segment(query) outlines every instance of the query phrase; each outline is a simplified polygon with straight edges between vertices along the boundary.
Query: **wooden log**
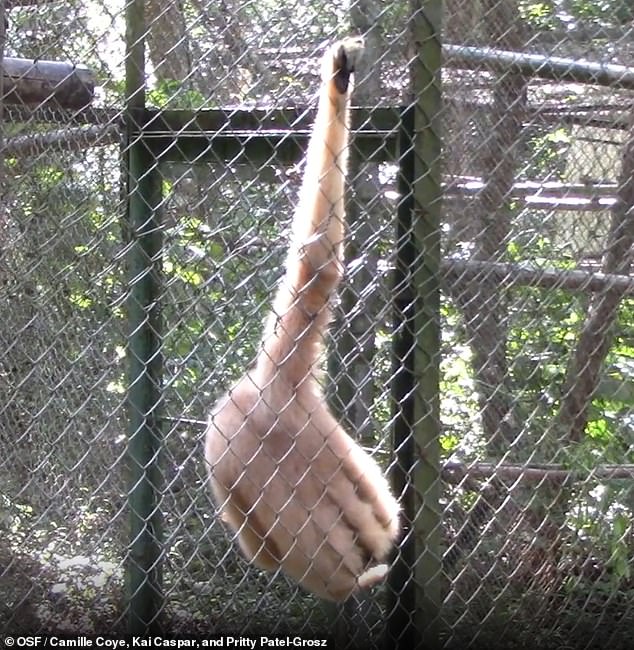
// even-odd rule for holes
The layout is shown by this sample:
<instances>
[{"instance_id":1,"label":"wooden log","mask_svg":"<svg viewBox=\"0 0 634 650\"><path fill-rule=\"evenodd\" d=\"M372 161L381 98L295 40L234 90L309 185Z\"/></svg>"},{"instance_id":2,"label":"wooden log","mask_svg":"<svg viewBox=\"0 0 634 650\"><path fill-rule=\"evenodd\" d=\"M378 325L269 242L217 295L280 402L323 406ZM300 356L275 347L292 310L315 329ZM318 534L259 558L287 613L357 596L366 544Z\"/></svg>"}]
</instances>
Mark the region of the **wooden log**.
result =
<instances>
[{"instance_id":1,"label":"wooden log","mask_svg":"<svg viewBox=\"0 0 634 650\"><path fill-rule=\"evenodd\" d=\"M11 58L4 58L2 66L3 75L4 102L8 104L17 104L31 106L51 105L63 108L80 109L89 105L93 101L95 81L93 72L85 66L79 66L65 62Z\"/></svg>"}]
</instances>

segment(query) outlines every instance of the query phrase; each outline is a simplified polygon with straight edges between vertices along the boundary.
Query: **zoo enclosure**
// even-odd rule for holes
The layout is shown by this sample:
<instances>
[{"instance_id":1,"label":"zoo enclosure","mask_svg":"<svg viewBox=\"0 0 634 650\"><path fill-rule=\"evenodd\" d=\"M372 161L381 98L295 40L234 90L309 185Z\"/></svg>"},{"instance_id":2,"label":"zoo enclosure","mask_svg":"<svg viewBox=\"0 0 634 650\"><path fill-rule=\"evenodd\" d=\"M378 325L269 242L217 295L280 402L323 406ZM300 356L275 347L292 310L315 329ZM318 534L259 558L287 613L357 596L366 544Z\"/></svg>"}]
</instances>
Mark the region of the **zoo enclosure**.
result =
<instances>
[{"instance_id":1,"label":"zoo enclosure","mask_svg":"<svg viewBox=\"0 0 634 650\"><path fill-rule=\"evenodd\" d=\"M211 610L237 630L246 628L242 602L262 616L262 629L281 629L278 617L264 618L262 605L297 621L305 635L322 631L322 608L296 591L246 568L233 554L207 500L197 439L208 407L250 359L272 286L298 175L294 169L311 123L306 91L315 84L307 63L343 24L365 35L377 66L359 84L351 174L349 276L337 313L328 365L333 404L362 440L390 466L411 523L381 603L389 638L411 648L409 635L440 636L448 646L533 635L536 620L553 643L576 638L627 643L596 612L631 621L631 464L631 336L631 167L629 138L631 28L625 4L593 15L591 3L446 2L444 15L444 102L440 96L440 5L357 2L331 16L316 2L303 17L297 6L147 2L117 6L89 2L72 5L11 3L3 69L3 287L6 330L2 369L3 524L9 533L0 554L6 628L70 629L158 625L223 629L203 616ZM72 68L62 78L79 83L61 94L58 82L36 99L13 87L30 73L9 74L26 56L88 63L96 79ZM320 26L308 43L284 34L284 23ZM378 639L380 627L369 612L359 632ZM119 194L119 152L128 167L125 193ZM126 14L126 53L114 44ZM91 108L81 91L95 84L98 91ZM120 595L123 566L128 574L128 597ZM363 606L339 614L357 621ZM131 477L120 475L126 454ZM445 155L440 176L440 132Z\"/></svg>"}]
</instances>

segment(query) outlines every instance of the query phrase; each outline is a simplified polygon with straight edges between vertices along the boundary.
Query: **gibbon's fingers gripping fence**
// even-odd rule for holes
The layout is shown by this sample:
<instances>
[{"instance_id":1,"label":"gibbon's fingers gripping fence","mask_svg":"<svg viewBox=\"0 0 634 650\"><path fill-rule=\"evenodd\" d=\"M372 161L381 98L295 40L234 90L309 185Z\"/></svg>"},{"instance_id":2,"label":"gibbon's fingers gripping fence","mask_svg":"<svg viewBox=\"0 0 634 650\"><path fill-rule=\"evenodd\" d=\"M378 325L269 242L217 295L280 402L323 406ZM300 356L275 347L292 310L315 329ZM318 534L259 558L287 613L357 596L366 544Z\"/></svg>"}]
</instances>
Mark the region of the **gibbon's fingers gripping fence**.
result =
<instances>
[{"instance_id":1,"label":"gibbon's fingers gripping fence","mask_svg":"<svg viewBox=\"0 0 634 650\"><path fill-rule=\"evenodd\" d=\"M211 0L79 0L73 3L9 0L0 5L0 634L178 634L235 641L248 635L328 640L331 648L629 648L634 616L634 328L632 256L634 240L634 150L631 118L634 83L634 5L626 0L445 0L323 2ZM321 602L280 575L264 573L245 563L209 496L202 442L208 410L252 361L282 265L314 107L319 55L325 45L350 32L366 37L366 60L357 73L347 201L346 271L327 338L323 385L331 408L387 472L403 509L403 533L385 583L340 605Z\"/></svg>"}]
</instances>

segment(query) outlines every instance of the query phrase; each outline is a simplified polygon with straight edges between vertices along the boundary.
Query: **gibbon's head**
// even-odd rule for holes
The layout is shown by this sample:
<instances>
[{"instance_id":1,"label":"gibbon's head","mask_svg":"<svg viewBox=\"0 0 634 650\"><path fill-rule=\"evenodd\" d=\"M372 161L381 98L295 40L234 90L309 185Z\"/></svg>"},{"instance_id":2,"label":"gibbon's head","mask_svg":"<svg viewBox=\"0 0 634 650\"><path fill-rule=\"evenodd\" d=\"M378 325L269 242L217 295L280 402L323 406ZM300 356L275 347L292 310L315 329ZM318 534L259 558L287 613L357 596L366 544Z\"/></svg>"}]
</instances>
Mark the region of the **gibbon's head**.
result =
<instances>
[{"instance_id":1,"label":"gibbon's head","mask_svg":"<svg viewBox=\"0 0 634 650\"><path fill-rule=\"evenodd\" d=\"M332 79L337 90L341 94L345 94L349 89L351 74L355 72L364 52L364 39L360 36L346 38L334 44L330 49L331 57L325 56L325 63L329 69L324 70L324 79L328 81Z\"/></svg>"}]
</instances>

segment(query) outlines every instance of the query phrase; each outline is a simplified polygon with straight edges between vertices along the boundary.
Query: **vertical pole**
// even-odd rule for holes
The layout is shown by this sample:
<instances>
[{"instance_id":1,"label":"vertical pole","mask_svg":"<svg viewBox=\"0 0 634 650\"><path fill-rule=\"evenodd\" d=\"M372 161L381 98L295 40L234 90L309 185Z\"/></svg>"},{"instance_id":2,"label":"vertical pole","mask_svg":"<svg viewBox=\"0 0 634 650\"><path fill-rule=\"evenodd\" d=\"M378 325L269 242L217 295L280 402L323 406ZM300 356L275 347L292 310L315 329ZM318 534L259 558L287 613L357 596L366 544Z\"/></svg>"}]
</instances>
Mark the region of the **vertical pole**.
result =
<instances>
[{"instance_id":1,"label":"vertical pole","mask_svg":"<svg viewBox=\"0 0 634 650\"><path fill-rule=\"evenodd\" d=\"M402 115L399 149L400 153L399 159L400 171L398 180L400 200L397 213L396 236L396 254L393 291L394 331L392 346L393 377L391 387L393 406L393 446L396 458L392 470L393 485L401 500L404 535L395 561L389 576L389 601L386 637L386 650L394 648L417 648L419 639L412 619L417 607L414 574L416 558L416 547L413 527L416 517L416 502L413 483L413 474L415 462L413 391L416 390L413 353L415 344L415 305L409 274L416 260L416 251L411 242L411 217L414 205L412 182L414 175L413 146L414 114L410 106Z\"/></svg>"},{"instance_id":2,"label":"vertical pole","mask_svg":"<svg viewBox=\"0 0 634 650\"><path fill-rule=\"evenodd\" d=\"M418 500L417 516L414 525L417 552L415 572L418 606L418 623L424 648L439 648L442 561L441 540L442 511L440 504L440 411L439 402L440 328L440 296L441 168L441 120L442 116L441 75L442 50L441 45L442 0L411 0L414 55L410 69L414 116L413 150L414 154L414 175L412 179L413 209L413 233L419 258L412 271L418 299L422 300L415 316L416 323L415 376L418 388L414 395L414 434L417 454L414 479L414 487Z\"/></svg>"},{"instance_id":3,"label":"vertical pole","mask_svg":"<svg viewBox=\"0 0 634 650\"><path fill-rule=\"evenodd\" d=\"M410 65L412 100L402 119L399 180L401 200L397 217L396 261L394 295L395 331L393 342L394 380L392 390L394 408L393 433L396 458L393 474L395 488L402 497L405 534L390 577L387 641L389 648L434 650L440 646L441 510L440 506L439 399L440 328L439 321L440 208L441 187L440 168L440 131L441 101L440 84L441 44L440 40L441 0L411 0L412 14L411 32L414 55Z\"/></svg>"},{"instance_id":4,"label":"vertical pole","mask_svg":"<svg viewBox=\"0 0 634 650\"><path fill-rule=\"evenodd\" d=\"M129 0L126 10L126 34L127 46L126 69L126 145L125 152L127 200L126 222L128 288L127 313L129 326L128 343L128 377L129 438L127 454L129 477L130 545L127 567L128 627L131 635L144 635L158 630L158 618L163 605L161 571L162 523L159 509L161 492L159 457L162 440L159 409L161 398L162 371L160 302L162 233L158 211L161 200L161 183L156 159L135 128L135 118L145 106L145 73L144 40L145 30L143 0Z\"/></svg>"}]
</instances>

